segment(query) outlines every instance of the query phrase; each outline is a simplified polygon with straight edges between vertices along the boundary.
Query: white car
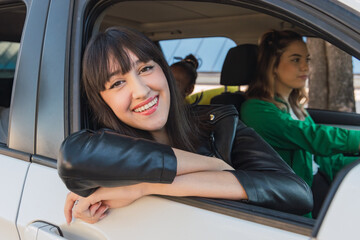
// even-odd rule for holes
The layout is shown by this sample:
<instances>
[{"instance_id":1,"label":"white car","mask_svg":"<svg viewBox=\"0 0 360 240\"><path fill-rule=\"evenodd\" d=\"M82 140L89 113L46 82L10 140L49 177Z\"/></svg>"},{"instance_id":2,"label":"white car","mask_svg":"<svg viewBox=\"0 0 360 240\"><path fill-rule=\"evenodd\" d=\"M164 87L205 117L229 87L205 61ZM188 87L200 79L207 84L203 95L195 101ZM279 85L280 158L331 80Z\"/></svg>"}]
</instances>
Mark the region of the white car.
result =
<instances>
[{"instance_id":1,"label":"white car","mask_svg":"<svg viewBox=\"0 0 360 240\"><path fill-rule=\"evenodd\" d=\"M143 198L124 208L111 210L108 216L96 224L88 224L76 219L67 226L63 212L64 202L68 191L57 174L56 161L60 144L70 133L92 126L80 86L82 52L87 42L92 35L110 26L119 25L135 28L145 33L155 42L172 39L216 37L227 37L237 44L256 43L259 36L268 29L292 29L306 36L319 37L337 46L356 58L360 59L360 13L352 7L359 7L359 2L354 0L349 7L335 0L251 0L189 1L40 0L0 0L0 106L10 109L10 115L0 114L4 119L0 122L7 137L0 145L0 239L212 239L327 239L359 239L358 221L360 214L360 166L358 161L344 169L337 177L333 184L317 220L232 201L190 197L184 198L151 196ZM360 114L310 110L319 123L337 125L360 130Z\"/></svg>"}]
</instances>

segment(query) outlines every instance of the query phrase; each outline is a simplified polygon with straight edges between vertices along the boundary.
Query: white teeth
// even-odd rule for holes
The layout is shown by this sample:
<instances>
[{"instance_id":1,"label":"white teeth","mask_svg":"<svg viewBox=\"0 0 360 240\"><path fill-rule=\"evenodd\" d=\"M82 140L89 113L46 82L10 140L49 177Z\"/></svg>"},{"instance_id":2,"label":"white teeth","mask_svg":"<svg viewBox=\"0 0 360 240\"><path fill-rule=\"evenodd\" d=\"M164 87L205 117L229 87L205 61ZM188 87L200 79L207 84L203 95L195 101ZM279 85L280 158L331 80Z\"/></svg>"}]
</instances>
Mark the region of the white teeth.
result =
<instances>
[{"instance_id":1,"label":"white teeth","mask_svg":"<svg viewBox=\"0 0 360 240\"><path fill-rule=\"evenodd\" d=\"M143 106L133 110L135 111L133 112L142 112L149 109L150 108L156 104L158 100L157 96L156 98L147 104Z\"/></svg>"}]
</instances>

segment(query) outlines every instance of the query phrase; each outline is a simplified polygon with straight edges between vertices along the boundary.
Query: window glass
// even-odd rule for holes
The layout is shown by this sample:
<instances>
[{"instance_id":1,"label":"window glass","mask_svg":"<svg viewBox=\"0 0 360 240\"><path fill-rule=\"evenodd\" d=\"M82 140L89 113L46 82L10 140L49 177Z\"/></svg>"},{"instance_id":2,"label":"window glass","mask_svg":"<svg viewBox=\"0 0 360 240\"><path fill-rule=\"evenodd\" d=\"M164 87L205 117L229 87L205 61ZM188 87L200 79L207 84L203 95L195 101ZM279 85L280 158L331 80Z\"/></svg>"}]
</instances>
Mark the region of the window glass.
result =
<instances>
[{"instance_id":1,"label":"window glass","mask_svg":"<svg viewBox=\"0 0 360 240\"><path fill-rule=\"evenodd\" d=\"M16 42L0 41L0 77L1 79L8 78L12 78L14 77L16 62L17 57L20 45L21 44Z\"/></svg>"},{"instance_id":2,"label":"window glass","mask_svg":"<svg viewBox=\"0 0 360 240\"><path fill-rule=\"evenodd\" d=\"M0 17L0 143L6 143L7 139L9 122L9 117L12 88L14 80L17 58L20 46L20 41L24 23L26 14L26 9L24 4L14 7L2 10Z\"/></svg>"},{"instance_id":3,"label":"window glass","mask_svg":"<svg viewBox=\"0 0 360 240\"><path fill-rule=\"evenodd\" d=\"M189 54L193 54L199 61L199 65L198 72L220 72L222 67L223 62L228 51L232 47L236 46L235 42L230 39L223 37L211 37L207 38L192 38L188 39L166 40L160 41L160 45L162 49L166 59L170 65L184 58Z\"/></svg>"}]
</instances>

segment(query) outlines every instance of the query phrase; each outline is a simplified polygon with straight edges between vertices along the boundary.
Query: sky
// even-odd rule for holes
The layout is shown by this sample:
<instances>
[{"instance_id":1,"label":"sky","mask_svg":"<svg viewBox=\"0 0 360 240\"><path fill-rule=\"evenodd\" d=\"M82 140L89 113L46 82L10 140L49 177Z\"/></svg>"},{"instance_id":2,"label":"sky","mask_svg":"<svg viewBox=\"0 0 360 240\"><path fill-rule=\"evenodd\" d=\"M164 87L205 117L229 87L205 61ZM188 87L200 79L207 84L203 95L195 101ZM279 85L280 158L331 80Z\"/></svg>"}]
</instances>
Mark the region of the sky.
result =
<instances>
[{"instance_id":1,"label":"sky","mask_svg":"<svg viewBox=\"0 0 360 240\"><path fill-rule=\"evenodd\" d=\"M353 58L353 67L354 71L353 69L354 74L360 74L360 61L355 58Z\"/></svg>"}]
</instances>

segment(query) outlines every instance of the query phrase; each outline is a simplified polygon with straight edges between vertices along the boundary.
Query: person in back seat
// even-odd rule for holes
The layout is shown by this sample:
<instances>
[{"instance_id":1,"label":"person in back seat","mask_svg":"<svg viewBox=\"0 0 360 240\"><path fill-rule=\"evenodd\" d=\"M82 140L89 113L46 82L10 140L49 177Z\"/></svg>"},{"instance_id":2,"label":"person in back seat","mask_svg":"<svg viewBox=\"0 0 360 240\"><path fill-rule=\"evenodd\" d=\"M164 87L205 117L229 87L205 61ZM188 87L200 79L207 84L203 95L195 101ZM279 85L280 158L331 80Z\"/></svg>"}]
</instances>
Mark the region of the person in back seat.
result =
<instances>
[{"instance_id":1,"label":"person in back seat","mask_svg":"<svg viewBox=\"0 0 360 240\"><path fill-rule=\"evenodd\" d=\"M189 54L182 60L171 65L170 68L175 79L179 90L180 90L181 95L185 98L186 102L190 104L209 105L212 98L215 96L219 95L224 92L224 87L210 89L192 94L195 86L196 80L198 75L197 70L199 64L197 59L193 54ZM234 92L238 90L238 88L234 86L229 86L228 89L229 92Z\"/></svg>"},{"instance_id":2,"label":"person in back seat","mask_svg":"<svg viewBox=\"0 0 360 240\"><path fill-rule=\"evenodd\" d=\"M199 65L197 58L194 55L190 54L183 59L182 60L171 65L170 68L174 77L176 81L176 84L181 94L184 98L192 93L194 89L196 80L197 78L197 69Z\"/></svg>"},{"instance_id":3,"label":"person in back seat","mask_svg":"<svg viewBox=\"0 0 360 240\"><path fill-rule=\"evenodd\" d=\"M248 100L241 106L241 118L246 125L255 129L281 156L293 169L303 179L312 187L314 198L314 204L313 217L317 217L319 210L329 188L329 184L340 169L359 158L355 156L344 156L343 153L354 154L359 153L360 137L360 132L316 124L303 107L308 99L304 88L309 72L308 64L310 57L306 45L300 35L292 31L274 31L264 33L260 41L256 80L250 83L247 93Z\"/></svg>"}]
</instances>

